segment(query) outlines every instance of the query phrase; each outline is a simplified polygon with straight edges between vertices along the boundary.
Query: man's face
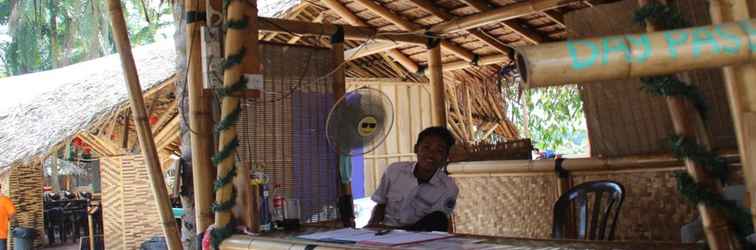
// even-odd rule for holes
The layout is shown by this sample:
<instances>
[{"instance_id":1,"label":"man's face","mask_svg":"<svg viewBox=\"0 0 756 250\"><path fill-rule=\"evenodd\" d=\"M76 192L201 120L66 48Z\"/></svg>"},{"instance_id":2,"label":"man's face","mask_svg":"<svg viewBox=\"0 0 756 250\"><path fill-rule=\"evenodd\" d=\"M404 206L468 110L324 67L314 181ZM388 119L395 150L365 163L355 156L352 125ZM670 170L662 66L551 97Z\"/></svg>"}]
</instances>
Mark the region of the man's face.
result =
<instances>
[{"instance_id":1,"label":"man's face","mask_svg":"<svg viewBox=\"0 0 756 250\"><path fill-rule=\"evenodd\" d=\"M434 171L439 168L443 166L446 162L448 151L448 147L443 139L438 136L428 136L418 143L415 148L418 160L417 167L424 171Z\"/></svg>"}]
</instances>

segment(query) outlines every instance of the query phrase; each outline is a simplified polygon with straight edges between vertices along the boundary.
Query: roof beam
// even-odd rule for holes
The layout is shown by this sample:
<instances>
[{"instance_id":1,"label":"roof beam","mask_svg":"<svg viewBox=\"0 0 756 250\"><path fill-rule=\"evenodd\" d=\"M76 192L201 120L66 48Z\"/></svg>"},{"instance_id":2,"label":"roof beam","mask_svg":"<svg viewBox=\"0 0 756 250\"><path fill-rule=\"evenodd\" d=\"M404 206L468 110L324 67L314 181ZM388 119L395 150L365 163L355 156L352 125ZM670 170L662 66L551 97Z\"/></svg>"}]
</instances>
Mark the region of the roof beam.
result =
<instances>
[{"instance_id":1,"label":"roof beam","mask_svg":"<svg viewBox=\"0 0 756 250\"><path fill-rule=\"evenodd\" d=\"M313 23L322 23L325 17L325 12L320 12L317 17L312 20ZM301 40L302 36L300 35L294 35L296 36L292 36L287 42L289 44L294 44Z\"/></svg>"},{"instance_id":2,"label":"roof beam","mask_svg":"<svg viewBox=\"0 0 756 250\"><path fill-rule=\"evenodd\" d=\"M489 46L502 53L512 56L514 54L511 48L507 47L502 43L488 34L481 30L475 29L467 30L472 36ZM448 21L457 17L433 3L427 0L409 0L414 4L420 8L440 18L444 21ZM472 2L479 3L479 1L465 0L465 2L469 1Z\"/></svg>"},{"instance_id":3,"label":"roof beam","mask_svg":"<svg viewBox=\"0 0 756 250\"><path fill-rule=\"evenodd\" d=\"M329 35L335 33L339 26L343 27L345 33L345 37L354 40L369 40L388 41L421 45L426 45L426 39L422 37L412 34L401 34L379 35L377 30L366 27L358 27L346 25L340 25L320 23L315 23L291 20L272 18L258 17L258 22L259 30L263 31L278 32L289 32L302 35L310 35L314 36Z\"/></svg>"},{"instance_id":4,"label":"roof beam","mask_svg":"<svg viewBox=\"0 0 756 250\"><path fill-rule=\"evenodd\" d=\"M566 27L566 25L564 21L564 17L563 14L555 10L546 10L548 11L544 11L543 13L547 18L556 23L562 26L562 27Z\"/></svg>"},{"instance_id":5,"label":"roof beam","mask_svg":"<svg viewBox=\"0 0 756 250\"><path fill-rule=\"evenodd\" d=\"M533 44L538 44L549 41L549 39L537 33L532 30L524 23L518 20L508 20L503 22L504 26L513 32L517 34L527 41L528 43Z\"/></svg>"},{"instance_id":6,"label":"roof beam","mask_svg":"<svg viewBox=\"0 0 756 250\"><path fill-rule=\"evenodd\" d=\"M523 22L512 19L513 20L504 20L503 25L508 29L512 31L525 39L528 43L533 44L539 44L548 40L547 38L529 29ZM472 7L481 12L486 12L496 9L484 0L462 0L467 4Z\"/></svg>"},{"instance_id":7,"label":"roof beam","mask_svg":"<svg viewBox=\"0 0 756 250\"><path fill-rule=\"evenodd\" d=\"M380 41L369 41L364 44L345 51L344 53L344 57L346 61L355 60L367 56L375 54L384 52L391 49L394 49L401 46L401 44L392 42Z\"/></svg>"},{"instance_id":8,"label":"roof beam","mask_svg":"<svg viewBox=\"0 0 756 250\"><path fill-rule=\"evenodd\" d=\"M531 0L533 1L521 2L512 4L473 15L468 16L434 25L429 30L434 33L444 34L457 32L469 29L476 28L495 23L513 19L524 16L557 8L580 0Z\"/></svg>"},{"instance_id":9,"label":"roof beam","mask_svg":"<svg viewBox=\"0 0 756 250\"><path fill-rule=\"evenodd\" d=\"M335 12L348 23L355 26L365 27L369 27L369 25L361 19L355 15L348 9L338 0L321 0L329 9ZM391 58L395 60L407 70L413 73L418 72L420 68L414 61L407 56L402 53L397 49L392 49L387 52Z\"/></svg>"},{"instance_id":10,"label":"roof beam","mask_svg":"<svg viewBox=\"0 0 756 250\"><path fill-rule=\"evenodd\" d=\"M371 0L353 0L379 16L389 21L405 31L415 31L424 30L424 28L419 25L402 18L384 7L377 4ZM469 62L475 61L476 57L472 52L453 43L442 39L441 45L443 49L447 50L456 56Z\"/></svg>"},{"instance_id":11,"label":"roof beam","mask_svg":"<svg viewBox=\"0 0 756 250\"><path fill-rule=\"evenodd\" d=\"M484 66L494 64L498 64L505 63L511 61L507 55L497 54L493 55L485 56L481 57L478 62L478 66ZM464 69L475 66L465 61L457 61L455 62L447 63L443 65L443 71L447 72L452 71Z\"/></svg>"}]
</instances>

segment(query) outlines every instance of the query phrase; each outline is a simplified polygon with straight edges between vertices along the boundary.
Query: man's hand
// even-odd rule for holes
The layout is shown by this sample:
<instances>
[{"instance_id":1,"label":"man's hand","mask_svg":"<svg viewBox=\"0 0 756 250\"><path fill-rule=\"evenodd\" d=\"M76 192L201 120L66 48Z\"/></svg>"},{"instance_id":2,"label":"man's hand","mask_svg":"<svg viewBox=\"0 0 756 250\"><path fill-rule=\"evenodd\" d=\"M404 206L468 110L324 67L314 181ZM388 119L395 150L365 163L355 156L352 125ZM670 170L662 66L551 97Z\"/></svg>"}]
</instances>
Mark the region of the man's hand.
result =
<instances>
[{"instance_id":1,"label":"man's hand","mask_svg":"<svg viewBox=\"0 0 756 250\"><path fill-rule=\"evenodd\" d=\"M367 227L384 227L382 224L385 216L385 212L386 206L385 204L378 204L374 207L371 218L368 223Z\"/></svg>"}]
</instances>

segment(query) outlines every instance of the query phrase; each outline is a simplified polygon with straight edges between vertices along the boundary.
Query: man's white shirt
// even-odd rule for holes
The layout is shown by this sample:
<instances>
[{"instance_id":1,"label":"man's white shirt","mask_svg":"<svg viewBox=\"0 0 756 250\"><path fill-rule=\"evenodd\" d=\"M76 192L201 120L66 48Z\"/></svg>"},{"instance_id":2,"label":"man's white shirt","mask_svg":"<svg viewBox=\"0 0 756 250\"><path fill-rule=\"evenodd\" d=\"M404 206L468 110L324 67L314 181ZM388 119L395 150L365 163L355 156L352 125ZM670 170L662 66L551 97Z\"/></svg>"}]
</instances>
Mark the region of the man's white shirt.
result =
<instances>
[{"instance_id":1,"label":"man's white shirt","mask_svg":"<svg viewBox=\"0 0 756 250\"><path fill-rule=\"evenodd\" d=\"M386 204L386 210L383 223L390 226L407 226L415 223L425 216L433 212L440 211L450 216L455 206L458 193L458 188L451 177L450 177L440 168L427 183L419 184L417 179L414 175L414 171L416 162L398 162L390 165L382 176L381 181L377 189L371 197L372 200L379 204Z\"/></svg>"}]
</instances>

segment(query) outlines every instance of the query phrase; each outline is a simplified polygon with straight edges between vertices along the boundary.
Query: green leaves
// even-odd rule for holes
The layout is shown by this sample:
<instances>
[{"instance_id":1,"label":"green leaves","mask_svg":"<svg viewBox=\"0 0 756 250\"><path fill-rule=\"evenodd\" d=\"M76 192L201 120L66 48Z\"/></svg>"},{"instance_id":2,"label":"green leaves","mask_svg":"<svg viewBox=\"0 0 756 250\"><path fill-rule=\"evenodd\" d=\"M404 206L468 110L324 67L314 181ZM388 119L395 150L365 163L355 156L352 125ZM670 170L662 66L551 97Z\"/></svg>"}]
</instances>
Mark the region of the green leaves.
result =
<instances>
[{"instance_id":1,"label":"green leaves","mask_svg":"<svg viewBox=\"0 0 756 250\"><path fill-rule=\"evenodd\" d=\"M16 75L52 69L99 57L115 52L110 23L105 1L91 0L69 0L65 1L45 0L22 1L18 0L0 0L0 24L9 26L8 34L12 39L0 43L0 55L7 75ZM172 21L170 6L157 4L153 1L145 0L130 0L123 5L132 44L137 46L154 42L158 39L170 38L166 34Z\"/></svg>"},{"instance_id":2,"label":"green leaves","mask_svg":"<svg viewBox=\"0 0 756 250\"><path fill-rule=\"evenodd\" d=\"M520 86L505 86L504 92L505 98L509 102L508 109L509 116L515 124L523 137L530 137L535 147L542 150L551 149L563 154L586 153L588 144L587 131L578 85L567 86L520 90Z\"/></svg>"}]
</instances>

